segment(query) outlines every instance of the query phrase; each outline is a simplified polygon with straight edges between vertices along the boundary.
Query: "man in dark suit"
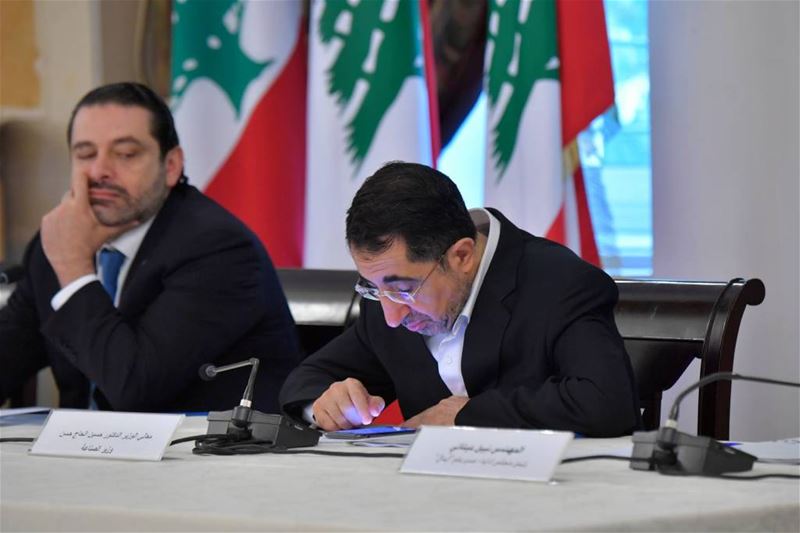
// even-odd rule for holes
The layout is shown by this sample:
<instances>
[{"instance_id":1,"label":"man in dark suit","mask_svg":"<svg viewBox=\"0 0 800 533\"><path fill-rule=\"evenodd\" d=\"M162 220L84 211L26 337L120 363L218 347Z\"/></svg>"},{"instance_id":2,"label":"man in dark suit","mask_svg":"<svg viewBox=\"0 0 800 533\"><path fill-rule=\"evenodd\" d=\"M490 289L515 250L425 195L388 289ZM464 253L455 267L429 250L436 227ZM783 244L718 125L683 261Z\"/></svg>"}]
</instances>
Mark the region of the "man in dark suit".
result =
<instances>
[{"instance_id":1,"label":"man in dark suit","mask_svg":"<svg viewBox=\"0 0 800 533\"><path fill-rule=\"evenodd\" d=\"M569 430L592 436L616 436L636 430L640 419L632 369L612 315L617 299L616 285L604 272L585 262L564 247L520 230L494 209L467 210L455 184L443 174L420 164L390 163L368 178L356 195L346 217L346 238L360 277L355 289L363 296L359 319L353 326L305 361L289 376L281 392L281 402L286 413L315 423L324 430L347 429L369 423L396 397L408 425L458 425Z\"/></svg>"},{"instance_id":2,"label":"man in dark suit","mask_svg":"<svg viewBox=\"0 0 800 533\"><path fill-rule=\"evenodd\" d=\"M169 109L155 93L141 84L123 83L100 87L87 94L74 108L67 131L72 167L71 187L58 206L44 216L39 233L28 246L24 259L25 275L0 313L0 402L43 367L51 366L59 389L61 407L84 408L90 406L90 391L99 408L132 411L155 411L228 409L239 403L247 377L245 371L225 373L209 383L199 380L198 368L205 363L226 364L258 356L262 362L253 405L261 410L277 412L277 394L287 374L297 364L299 351L292 318L271 261L256 237L235 217L187 183L183 173L183 156Z\"/></svg>"}]
</instances>

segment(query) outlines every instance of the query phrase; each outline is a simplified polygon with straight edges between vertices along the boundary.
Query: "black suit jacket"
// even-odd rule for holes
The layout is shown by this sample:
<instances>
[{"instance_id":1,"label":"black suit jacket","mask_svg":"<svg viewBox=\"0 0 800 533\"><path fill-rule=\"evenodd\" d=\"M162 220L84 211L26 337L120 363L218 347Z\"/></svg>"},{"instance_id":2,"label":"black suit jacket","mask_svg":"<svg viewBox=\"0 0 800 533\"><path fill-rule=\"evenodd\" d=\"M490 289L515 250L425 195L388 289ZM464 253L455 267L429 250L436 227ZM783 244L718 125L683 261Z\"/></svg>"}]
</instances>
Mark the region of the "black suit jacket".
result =
<instances>
[{"instance_id":1,"label":"black suit jacket","mask_svg":"<svg viewBox=\"0 0 800 533\"><path fill-rule=\"evenodd\" d=\"M257 238L236 217L189 185L180 184L172 190L147 233L131 265L116 309L100 283L95 281L80 289L55 313L50 300L60 288L54 272L46 258L38 235L29 245L24 259L26 274L0 313L0 400L5 398L38 370L50 364L60 392L60 406L82 408L87 406L90 379L102 394L96 395L100 407L131 411L152 411L229 409L238 404L248 378L247 370L230 371L209 382L199 380L198 368L205 363L226 364L254 357L261 359L253 406L267 412L278 412L277 394L286 375L297 365L299 350L292 318L271 261Z\"/></svg>"},{"instance_id":2,"label":"black suit jacket","mask_svg":"<svg viewBox=\"0 0 800 533\"><path fill-rule=\"evenodd\" d=\"M581 260L565 247L521 231L493 208L490 212L502 222L498 246L481 287L465 336L461 371L470 399L455 418L458 425L522 428L564 429L596 437L626 434L639 427L640 415L631 365L614 321L613 311L618 295L615 283L604 272ZM362 381L371 394L382 396L388 403L396 398L405 417L410 417L452 395L440 377L436 363L421 336L402 327L394 329L386 325L380 303L362 299L360 316L355 325L304 361L288 378L281 392L281 402L286 413L299 418L301 408L321 395L331 383L351 376Z\"/></svg>"}]
</instances>

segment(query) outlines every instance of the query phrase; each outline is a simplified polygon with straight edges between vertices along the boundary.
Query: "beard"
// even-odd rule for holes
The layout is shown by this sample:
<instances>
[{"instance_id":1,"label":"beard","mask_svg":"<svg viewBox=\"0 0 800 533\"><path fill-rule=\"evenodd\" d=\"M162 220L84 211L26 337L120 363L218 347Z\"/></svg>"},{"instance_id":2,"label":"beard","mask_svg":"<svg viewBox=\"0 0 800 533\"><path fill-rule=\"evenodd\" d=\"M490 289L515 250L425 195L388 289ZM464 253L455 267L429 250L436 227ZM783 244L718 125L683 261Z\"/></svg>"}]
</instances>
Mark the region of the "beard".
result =
<instances>
[{"instance_id":1,"label":"beard","mask_svg":"<svg viewBox=\"0 0 800 533\"><path fill-rule=\"evenodd\" d=\"M104 190L113 192L116 196L112 199L90 199L90 204L95 215L99 222L106 226L121 226L126 225L134 221L143 222L152 217L161 207L169 191L166 185L166 170L160 169L158 177L149 188L144 191L140 197L135 198L122 186L106 182L90 182L88 191L97 190Z\"/></svg>"},{"instance_id":2,"label":"beard","mask_svg":"<svg viewBox=\"0 0 800 533\"><path fill-rule=\"evenodd\" d=\"M438 317L433 317L412 310L402 321L402 325L408 329L424 336L432 336L448 332L452 329L453 324L466 303L471 289L471 282L467 280L458 281L454 297L449 300L444 314ZM408 326L414 324L414 330Z\"/></svg>"}]
</instances>

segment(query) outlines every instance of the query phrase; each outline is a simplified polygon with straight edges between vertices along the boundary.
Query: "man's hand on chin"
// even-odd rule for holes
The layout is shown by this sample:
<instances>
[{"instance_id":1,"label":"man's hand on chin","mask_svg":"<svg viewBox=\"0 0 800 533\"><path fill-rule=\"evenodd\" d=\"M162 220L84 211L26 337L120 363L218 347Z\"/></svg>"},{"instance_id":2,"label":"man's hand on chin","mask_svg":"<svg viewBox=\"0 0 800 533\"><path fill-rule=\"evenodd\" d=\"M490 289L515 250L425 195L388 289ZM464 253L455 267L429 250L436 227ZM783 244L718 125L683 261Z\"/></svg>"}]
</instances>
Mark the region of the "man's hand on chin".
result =
<instances>
[{"instance_id":1,"label":"man's hand on chin","mask_svg":"<svg viewBox=\"0 0 800 533\"><path fill-rule=\"evenodd\" d=\"M62 288L82 276L95 273L95 254L105 242L138 224L137 222L119 227L104 226L98 221L89 203L88 180L85 176L73 177L71 190L66 193L59 204L42 218L41 237L44 252L55 272Z\"/></svg>"},{"instance_id":2,"label":"man's hand on chin","mask_svg":"<svg viewBox=\"0 0 800 533\"><path fill-rule=\"evenodd\" d=\"M418 427L422 425L443 425L447 426L455 424L455 418L460 411L469 400L469 397L451 396L442 400L436 405L429 408L421 412L404 422L402 426L411 427Z\"/></svg>"}]
</instances>

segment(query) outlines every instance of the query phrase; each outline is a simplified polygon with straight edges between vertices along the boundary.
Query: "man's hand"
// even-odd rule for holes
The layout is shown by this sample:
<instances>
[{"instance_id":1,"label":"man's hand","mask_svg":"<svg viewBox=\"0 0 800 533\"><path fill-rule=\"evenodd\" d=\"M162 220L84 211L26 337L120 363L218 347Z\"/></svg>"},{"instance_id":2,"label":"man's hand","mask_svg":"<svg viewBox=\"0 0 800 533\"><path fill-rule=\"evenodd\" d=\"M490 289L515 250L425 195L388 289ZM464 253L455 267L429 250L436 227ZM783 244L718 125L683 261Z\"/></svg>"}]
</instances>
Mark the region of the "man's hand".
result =
<instances>
[{"instance_id":1,"label":"man's hand","mask_svg":"<svg viewBox=\"0 0 800 533\"><path fill-rule=\"evenodd\" d=\"M333 383L312 405L313 412L317 425L325 431L331 431L351 428L368 424L383 411L386 402L380 397L370 395L364 386L358 379L348 378L344 380Z\"/></svg>"},{"instance_id":2,"label":"man's hand","mask_svg":"<svg viewBox=\"0 0 800 533\"><path fill-rule=\"evenodd\" d=\"M59 204L43 217L41 227L42 245L46 256L57 276L62 288L79 277L95 272L95 253L108 240L135 226L137 222L121 226L104 226L97 219L89 203L88 182L86 176L73 173L71 190L66 193Z\"/></svg>"},{"instance_id":3,"label":"man's hand","mask_svg":"<svg viewBox=\"0 0 800 533\"><path fill-rule=\"evenodd\" d=\"M455 424L455 418L458 413L469 400L469 397L451 396L442 400L436 405L429 408L421 412L404 422L403 426L416 428L422 425L444 425L449 426Z\"/></svg>"}]
</instances>

